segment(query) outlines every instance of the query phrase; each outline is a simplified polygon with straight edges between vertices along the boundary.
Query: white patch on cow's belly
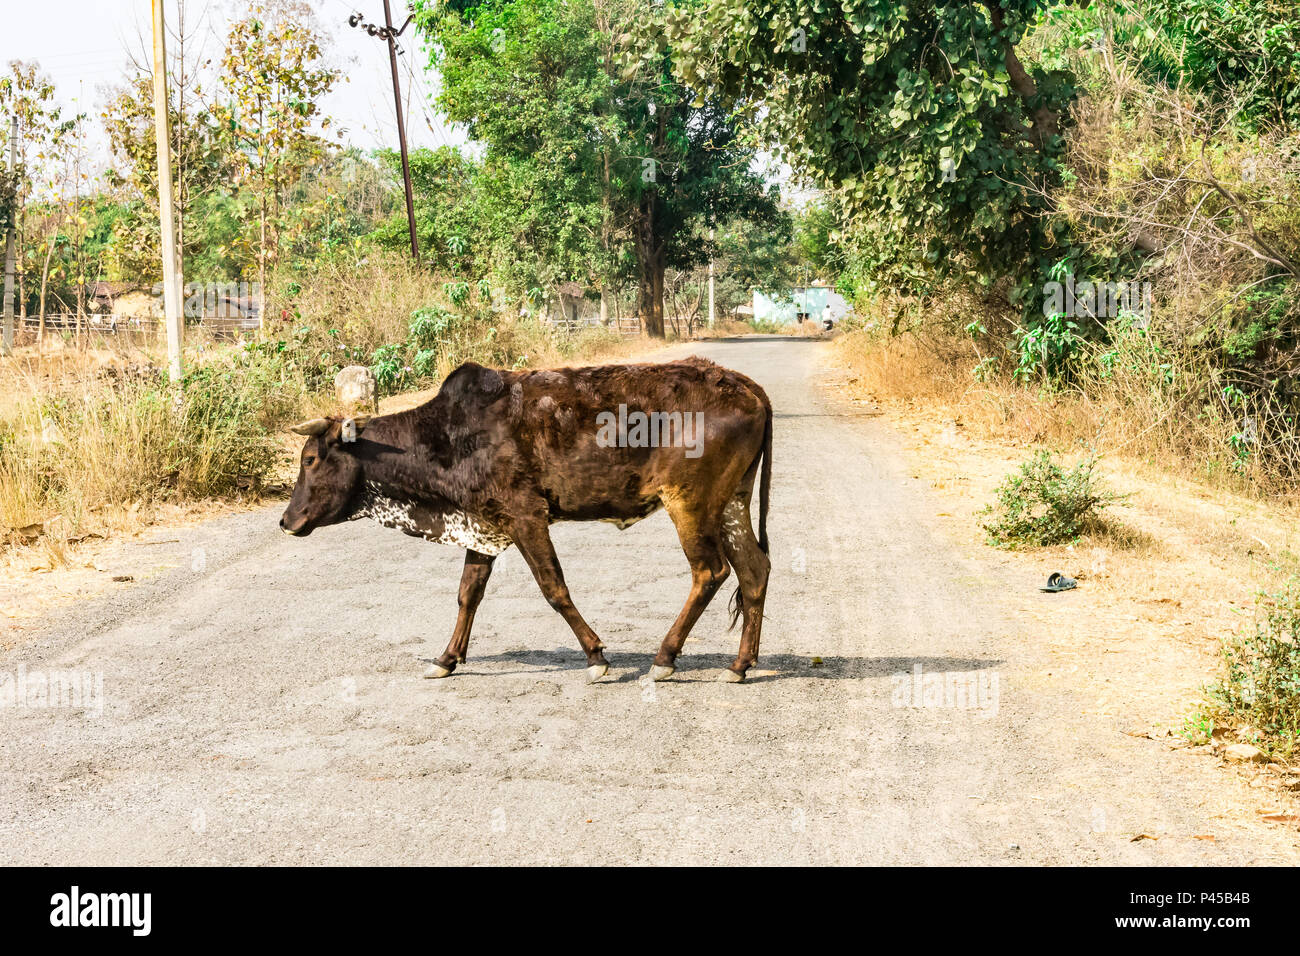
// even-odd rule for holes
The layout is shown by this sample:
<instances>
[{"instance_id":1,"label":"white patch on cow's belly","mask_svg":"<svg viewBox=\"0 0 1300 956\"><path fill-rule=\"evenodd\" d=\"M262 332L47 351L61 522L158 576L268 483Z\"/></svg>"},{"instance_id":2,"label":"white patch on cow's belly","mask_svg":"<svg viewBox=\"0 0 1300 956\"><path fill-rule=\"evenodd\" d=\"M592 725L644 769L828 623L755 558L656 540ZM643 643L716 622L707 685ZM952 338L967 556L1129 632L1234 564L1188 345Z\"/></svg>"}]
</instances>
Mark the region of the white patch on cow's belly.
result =
<instances>
[{"instance_id":1,"label":"white patch on cow's belly","mask_svg":"<svg viewBox=\"0 0 1300 956\"><path fill-rule=\"evenodd\" d=\"M384 526L422 537L432 542L450 545L493 556L500 554L510 547L513 542L508 535L463 511L439 512L443 526L441 533L420 526L415 516L417 506L394 499L374 490L368 490L360 506L351 516L352 520L369 517Z\"/></svg>"},{"instance_id":2,"label":"white patch on cow's belly","mask_svg":"<svg viewBox=\"0 0 1300 956\"><path fill-rule=\"evenodd\" d=\"M488 555L496 555L506 550L513 542L509 536L487 525L465 512L457 511L444 513L444 532L439 536L424 535L429 540L473 550Z\"/></svg>"}]
</instances>

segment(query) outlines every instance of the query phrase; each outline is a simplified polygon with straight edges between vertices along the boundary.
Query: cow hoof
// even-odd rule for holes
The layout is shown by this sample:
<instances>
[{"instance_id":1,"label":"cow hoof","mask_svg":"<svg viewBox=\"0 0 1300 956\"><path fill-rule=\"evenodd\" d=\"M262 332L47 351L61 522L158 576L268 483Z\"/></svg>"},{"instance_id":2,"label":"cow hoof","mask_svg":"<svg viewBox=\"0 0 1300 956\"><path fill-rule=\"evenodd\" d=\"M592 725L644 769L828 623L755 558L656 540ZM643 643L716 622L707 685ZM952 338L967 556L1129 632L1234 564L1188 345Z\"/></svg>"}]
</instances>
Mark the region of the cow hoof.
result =
<instances>
[{"instance_id":1,"label":"cow hoof","mask_svg":"<svg viewBox=\"0 0 1300 956\"><path fill-rule=\"evenodd\" d=\"M450 675L454 670L435 663L428 668L422 675L425 679L435 679L444 678Z\"/></svg>"},{"instance_id":2,"label":"cow hoof","mask_svg":"<svg viewBox=\"0 0 1300 956\"><path fill-rule=\"evenodd\" d=\"M650 681L658 682L671 676L675 671L675 667L670 665L666 666L660 665L652 665L649 674Z\"/></svg>"},{"instance_id":3,"label":"cow hoof","mask_svg":"<svg viewBox=\"0 0 1300 956\"><path fill-rule=\"evenodd\" d=\"M598 680L606 674L608 670L608 665L604 663L590 665L587 669L587 683L593 683Z\"/></svg>"},{"instance_id":4,"label":"cow hoof","mask_svg":"<svg viewBox=\"0 0 1300 956\"><path fill-rule=\"evenodd\" d=\"M722 682L733 683L738 683L743 682L745 678L743 674L737 672L729 669L724 669L719 677Z\"/></svg>"}]
</instances>

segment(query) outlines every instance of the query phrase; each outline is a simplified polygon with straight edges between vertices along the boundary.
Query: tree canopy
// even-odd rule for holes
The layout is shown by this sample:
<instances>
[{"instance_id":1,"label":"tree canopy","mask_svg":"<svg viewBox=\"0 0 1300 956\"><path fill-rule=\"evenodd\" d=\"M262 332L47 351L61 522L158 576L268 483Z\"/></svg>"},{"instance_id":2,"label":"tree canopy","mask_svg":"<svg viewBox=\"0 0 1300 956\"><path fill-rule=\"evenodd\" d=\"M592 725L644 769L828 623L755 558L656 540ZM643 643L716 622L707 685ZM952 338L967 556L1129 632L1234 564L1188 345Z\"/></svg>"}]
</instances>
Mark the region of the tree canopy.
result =
<instances>
[{"instance_id":1,"label":"tree canopy","mask_svg":"<svg viewBox=\"0 0 1300 956\"><path fill-rule=\"evenodd\" d=\"M631 270L637 275L641 316L649 333L663 335L664 270L704 263L717 249L700 238L730 216L774 217L776 197L752 167L756 149L740 137L735 116L715 103L703 102L674 75L671 59L660 50L644 69L621 70L627 37L615 29L638 15L638 7L624 0L488 0L478 3L416 3L418 29L431 41L431 62L442 74L441 108L485 148L480 175L487 186L478 235L467 237L514 286L546 287L571 279L602 289Z\"/></svg>"},{"instance_id":2,"label":"tree canopy","mask_svg":"<svg viewBox=\"0 0 1300 956\"><path fill-rule=\"evenodd\" d=\"M831 194L841 207L864 266L875 280L922 289L937 276L959 272L988 284L1011 271L1016 276L1012 299L1025 301L1052 260L1051 246L1066 240L1059 223L1045 223L1046 191L1059 180L1063 126L1076 91L1068 72L1025 63L1017 48L1031 22L1055 0L999 0L906 5L889 0L811 0L716 0L667 6L662 16L665 36L683 80L733 108L752 111L760 129L798 173Z\"/></svg>"}]
</instances>

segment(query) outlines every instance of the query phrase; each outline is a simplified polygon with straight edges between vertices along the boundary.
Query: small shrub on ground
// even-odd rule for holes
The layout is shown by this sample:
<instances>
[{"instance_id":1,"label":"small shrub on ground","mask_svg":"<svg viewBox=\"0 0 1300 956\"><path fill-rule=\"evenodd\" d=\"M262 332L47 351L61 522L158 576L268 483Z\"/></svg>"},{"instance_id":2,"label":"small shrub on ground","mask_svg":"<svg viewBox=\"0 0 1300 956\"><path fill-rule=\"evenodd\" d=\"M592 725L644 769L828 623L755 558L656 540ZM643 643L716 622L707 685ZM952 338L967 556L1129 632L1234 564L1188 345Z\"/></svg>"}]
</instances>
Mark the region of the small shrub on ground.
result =
<instances>
[{"instance_id":1,"label":"small shrub on ground","mask_svg":"<svg viewBox=\"0 0 1300 956\"><path fill-rule=\"evenodd\" d=\"M1292 755L1300 746L1300 582L1293 580L1275 592L1259 594L1257 601L1255 619L1251 627L1227 640L1223 648L1227 673L1210 689L1210 716L1222 723L1247 725L1259 731L1264 745L1283 755Z\"/></svg>"},{"instance_id":2,"label":"small shrub on ground","mask_svg":"<svg viewBox=\"0 0 1300 956\"><path fill-rule=\"evenodd\" d=\"M1047 451L1041 450L1021 467L1019 472L1008 477L997 489L997 502L984 510L994 517L983 526L989 534L990 544L1004 548L1039 547L1070 543L1098 524L1100 512L1121 497L1104 489L1095 473L1096 457L1086 458L1067 471Z\"/></svg>"}]
</instances>

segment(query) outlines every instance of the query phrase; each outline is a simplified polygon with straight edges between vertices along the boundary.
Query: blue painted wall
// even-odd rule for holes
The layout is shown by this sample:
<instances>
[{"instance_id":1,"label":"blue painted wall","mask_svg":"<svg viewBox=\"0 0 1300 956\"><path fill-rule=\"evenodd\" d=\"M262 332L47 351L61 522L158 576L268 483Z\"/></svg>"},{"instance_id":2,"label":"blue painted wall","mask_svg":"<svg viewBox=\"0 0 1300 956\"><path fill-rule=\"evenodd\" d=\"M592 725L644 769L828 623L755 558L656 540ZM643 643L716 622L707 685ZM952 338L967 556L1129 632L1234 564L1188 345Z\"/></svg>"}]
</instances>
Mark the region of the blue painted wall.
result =
<instances>
[{"instance_id":1,"label":"blue painted wall","mask_svg":"<svg viewBox=\"0 0 1300 956\"><path fill-rule=\"evenodd\" d=\"M812 321L820 322L825 309L829 306L832 318L838 321L849 311L848 303L830 287L826 286L795 287L783 296L770 296L759 290L753 290L754 319L786 324L796 323L799 312L805 313Z\"/></svg>"}]
</instances>

